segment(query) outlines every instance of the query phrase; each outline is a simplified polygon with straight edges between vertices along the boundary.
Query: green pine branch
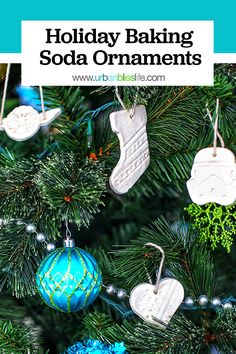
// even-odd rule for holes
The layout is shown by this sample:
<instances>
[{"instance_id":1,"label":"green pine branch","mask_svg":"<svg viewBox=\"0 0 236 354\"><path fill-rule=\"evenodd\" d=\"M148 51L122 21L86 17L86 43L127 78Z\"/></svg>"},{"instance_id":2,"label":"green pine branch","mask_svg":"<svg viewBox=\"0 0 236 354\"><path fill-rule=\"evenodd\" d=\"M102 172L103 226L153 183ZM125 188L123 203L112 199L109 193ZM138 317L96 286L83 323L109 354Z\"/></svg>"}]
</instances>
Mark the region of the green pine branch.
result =
<instances>
[{"instance_id":1,"label":"green pine branch","mask_svg":"<svg viewBox=\"0 0 236 354\"><path fill-rule=\"evenodd\" d=\"M30 331L29 328L21 326L9 321L0 321L0 349L3 353L10 354L14 353L15 354L21 354L25 353L36 354L42 354L46 351L41 350L37 342L37 338L34 337L33 332Z\"/></svg>"},{"instance_id":2,"label":"green pine branch","mask_svg":"<svg viewBox=\"0 0 236 354\"><path fill-rule=\"evenodd\" d=\"M114 276L124 279L126 285L130 290L135 286L140 283L147 281L147 271L155 278L155 272L160 263L161 257L160 252L154 248L144 247L146 243L151 242L160 246L164 249L165 255L165 268L166 272L180 281L184 287L186 296L192 296L197 299L201 294L206 293L209 297L213 296L215 289L215 285L212 260L207 249L203 246L195 243L195 232L189 228L181 226L176 230L161 217L149 227L142 228L140 236L135 239L131 240L129 245L122 246L117 250L113 251L115 257L114 261L115 267Z\"/></svg>"},{"instance_id":3,"label":"green pine branch","mask_svg":"<svg viewBox=\"0 0 236 354\"><path fill-rule=\"evenodd\" d=\"M46 254L42 244L38 243L35 238L35 234L26 233L26 226L23 224L18 225L15 223L9 223L9 224L1 227L0 244L0 289L9 288L13 295L20 297L28 295L33 295L36 293L35 282L35 274L43 256Z\"/></svg>"}]
</instances>

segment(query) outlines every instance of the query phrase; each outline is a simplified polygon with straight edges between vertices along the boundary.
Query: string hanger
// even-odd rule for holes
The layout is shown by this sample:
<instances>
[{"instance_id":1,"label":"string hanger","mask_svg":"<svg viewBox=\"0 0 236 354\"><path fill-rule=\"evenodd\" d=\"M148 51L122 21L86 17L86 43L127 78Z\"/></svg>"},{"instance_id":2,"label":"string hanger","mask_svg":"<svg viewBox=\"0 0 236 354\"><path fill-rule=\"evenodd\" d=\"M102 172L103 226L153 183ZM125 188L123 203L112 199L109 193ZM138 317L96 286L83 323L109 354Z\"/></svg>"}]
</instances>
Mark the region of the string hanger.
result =
<instances>
[{"instance_id":1,"label":"string hanger","mask_svg":"<svg viewBox=\"0 0 236 354\"><path fill-rule=\"evenodd\" d=\"M9 63L8 62L7 67L6 74L4 84L3 94L2 99L0 115L0 126L2 123L2 121L4 117L5 106L6 100L7 91L9 80L11 64ZM41 106L43 117L43 119L46 119L44 102L43 93L43 91L42 86L39 86L39 90L40 96Z\"/></svg>"},{"instance_id":2,"label":"string hanger","mask_svg":"<svg viewBox=\"0 0 236 354\"><path fill-rule=\"evenodd\" d=\"M119 89L118 86L115 86L115 93L117 98L123 109L127 111L128 112L131 119L134 117L135 111L137 104L139 88L138 86L137 89L135 97L134 102L131 108L129 109L126 107L119 93Z\"/></svg>"},{"instance_id":3,"label":"string hanger","mask_svg":"<svg viewBox=\"0 0 236 354\"><path fill-rule=\"evenodd\" d=\"M66 232L66 237L67 239L71 239L71 232L69 228L68 221L68 219L65 220Z\"/></svg>"},{"instance_id":4,"label":"string hanger","mask_svg":"<svg viewBox=\"0 0 236 354\"><path fill-rule=\"evenodd\" d=\"M216 116L214 124L213 122L213 118L208 107L208 103L206 104L206 108L208 116L213 126L214 132L213 149L213 155L214 157L217 156L217 137L220 141L222 149L223 148L225 147L225 144L223 139L221 135L218 130L219 111L219 98L217 98L216 101L216 110L215 108Z\"/></svg>"},{"instance_id":5,"label":"string hanger","mask_svg":"<svg viewBox=\"0 0 236 354\"><path fill-rule=\"evenodd\" d=\"M153 247L160 251L162 256L159 267L157 275L157 277L154 289L154 293L157 294L160 281L162 270L165 258L165 254L163 249L159 246L153 243L147 243L143 246L146 247L148 246ZM147 271L147 275L150 283L152 284L151 277L149 273Z\"/></svg>"},{"instance_id":6,"label":"string hanger","mask_svg":"<svg viewBox=\"0 0 236 354\"><path fill-rule=\"evenodd\" d=\"M67 217L65 220L66 234L66 238L64 240L64 247L69 248L73 248L75 245L75 243L71 236L71 232L69 228L68 221Z\"/></svg>"}]
</instances>

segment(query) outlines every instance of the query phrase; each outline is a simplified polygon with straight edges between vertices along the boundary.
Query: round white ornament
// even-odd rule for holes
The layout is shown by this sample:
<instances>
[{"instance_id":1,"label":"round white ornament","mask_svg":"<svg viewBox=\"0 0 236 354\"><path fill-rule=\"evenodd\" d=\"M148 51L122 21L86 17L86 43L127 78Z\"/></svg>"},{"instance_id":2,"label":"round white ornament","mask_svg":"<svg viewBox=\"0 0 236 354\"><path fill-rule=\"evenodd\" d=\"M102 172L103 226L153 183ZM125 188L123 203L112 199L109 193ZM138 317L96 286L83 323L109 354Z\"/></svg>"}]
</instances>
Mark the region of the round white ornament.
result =
<instances>
[{"instance_id":1,"label":"round white ornament","mask_svg":"<svg viewBox=\"0 0 236 354\"><path fill-rule=\"evenodd\" d=\"M21 106L16 108L10 113L8 115L3 121L3 126L7 135L14 140L21 141L27 139L35 134L38 130L40 126L40 119L39 114L33 107L29 106Z\"/></svg>"},{"instance_id":2,"label":"round white ornament","mask_svg":"<svg viewBox=\"0 0 236 354\"><path fill-rule=\"evenodd\" d=\"M180 282L175 279L169 278L164 278L159 281L157 292L156 290L155 292L156 286L148 283L143 283L138 285L131 291L130 298L130 305L133 311L141 318L145 321L153 324L157 325L162 328L165 328L178 308L181 304L184 298L184 291L183 287Z\"/></svg>"},{"instance_id":3,"label":"round white ornament","mask_svg":"<svg viewBox=\"0 0 236 354\"><path fill-rule=\"evenodd\" d=\"M192 201L197 204L201 205L212 202L222 205L228 205L233 204L236 200L236 170L235 155L229 150L218 146L214 155L214 148L208 148L200 150L195 157L191 173L191 177L187 182L187 187Z\"/></svg>"}]
</instances>

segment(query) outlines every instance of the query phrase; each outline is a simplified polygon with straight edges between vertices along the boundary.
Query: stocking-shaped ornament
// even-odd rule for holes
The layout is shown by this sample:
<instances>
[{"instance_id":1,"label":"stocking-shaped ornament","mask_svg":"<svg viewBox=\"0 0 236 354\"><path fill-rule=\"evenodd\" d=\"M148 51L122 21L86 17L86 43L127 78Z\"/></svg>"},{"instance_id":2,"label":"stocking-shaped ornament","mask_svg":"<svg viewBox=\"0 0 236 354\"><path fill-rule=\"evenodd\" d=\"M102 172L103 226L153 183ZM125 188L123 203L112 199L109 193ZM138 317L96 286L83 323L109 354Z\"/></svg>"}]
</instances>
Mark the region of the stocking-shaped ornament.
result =
<instances>
[{"instance_id":1,"label":"stocking-shaped ornament","mask_svg":"<svg viewBox=\"0 0 236 354\"><path fill-rule=\"evenodd\" d=\"M126 193L137 181L149 165L150 159L148 142L146 128L147 119L146 110L143 104L135 107L133 114L126 110L117 111L110 114L111 129L118 135L120 146L120 158L110 177L109 182L112 189L115 193L120 194Z\"/></svg>"}]
</instances>

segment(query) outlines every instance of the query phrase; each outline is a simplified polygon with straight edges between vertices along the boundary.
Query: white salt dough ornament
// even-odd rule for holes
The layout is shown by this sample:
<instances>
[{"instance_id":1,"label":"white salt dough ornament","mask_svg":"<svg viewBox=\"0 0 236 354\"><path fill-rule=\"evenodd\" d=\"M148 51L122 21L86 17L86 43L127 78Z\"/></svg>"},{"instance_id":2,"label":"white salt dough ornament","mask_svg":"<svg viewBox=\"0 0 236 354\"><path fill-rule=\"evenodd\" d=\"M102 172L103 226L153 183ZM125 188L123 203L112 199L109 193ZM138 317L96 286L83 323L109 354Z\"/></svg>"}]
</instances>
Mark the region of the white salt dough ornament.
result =
<instances>
[{"instance_id":1,"label":"white salt dough ornament","mask_svg":"<svg viewBox=\"0 0 236 354\"><path fill-rule=\"evenodd\" d=\"M4 116L4 111L8 84L11 64L7 64L6 76L4 86L3 95L0 114L0 130L5 131L8 136L12 139L16 141L23 141L28 139L32 137L40 128L40 126L44 126L49 124L51 122L61 114L61 109L58 108L45 111L43 96L43 90L41 86L39 87L40 97L42 109L42 113L37 112L33 107L29 106L22 106L15 108L12 112L11 111L5 119Z\"/></svg>"},{"instance_id":2,"label":"white salt dough ornament","mask_svg":"<svg viewBox=\"0 0 236 354\"><path fill-rule=\"evenodd\" d=\"M208 148L200 150L195 157L191 173L191 177L187 182L187 187L192 201L197 204L201 205L212 202L222 205L228 205L233 204L236 200L236 170L235 155L229 150L218 146L214 155L214 148Z\"/></svg>"},{"instance_id":3,"label":"white salt dough ornament","mask_svg":"<svg viewBox=\"0 0 236 354\"><path fill-rule=\"evenodd\" d=\"M155 290L155 285L147 283L140 284L135 287L132 291L130 295L130 305L133 311L141 318L145 321L153 324L157 325L162 328L165 328L178 308L181 304L184 298L184 291L183 287L180 282L175 279L169 278L163 278L159 283L158 288L156 293Z\"/></svg>"},{"instance_id":4,"label":"white salt dough ornament","mask_svg":"<svg viewBox=\"0 0 236 354\"><path fill-rule=\"evenodd\" d=\"M33 107L29 106L22 106L15 108L12 112L11 111L5 119L4 117L0 126L0 130L5 130L6 134L12 139L18 141L23 141L28 139L32 137L39 130L40 126L44 126L49 124L51 122L61 114L61 109L58 108L46 111L42 113L37 112Z\"/></svg>"},{"instance_id":5,"label":"white salt dough ornament","mask_svg":"<svg viewBox=\"0 0 236 354\"><path fill-rule=\"evenodd\" d=\"M141 318L145 321L153 324L157 325L162 328L165 328L178 308L181 304L184 298L184 290L182 285L178 280L166 277L160 280L163 265L164 261L164 253L163 249L155 244L151 243L148 243L144 246L150 246L154 247L159 250L162 254L162 259L159 268L156 283L154 286L151 282L151 279L148 273L148 276L150 283L143 283L136 286L131 292L129 300L132 310Z\"/></svg>"},{"instance_id":6,"label":"white salt dough ornament","mask_svg":"<svg viewBox=\"0 0 236 354\"><path fill-rule=\"evenodd\" d=\"M144 172L148 166L150 161L149 148L146 129L147 119L146 108L142 105L137 105L134 110L134 114L131 116L129 111L125 110L110 113L110 121L112 130L117 134L120 144L120 158L109 179L110 186L115 193L120 194L126 193L137 181Z\"/></svg>"}]
</instances>

